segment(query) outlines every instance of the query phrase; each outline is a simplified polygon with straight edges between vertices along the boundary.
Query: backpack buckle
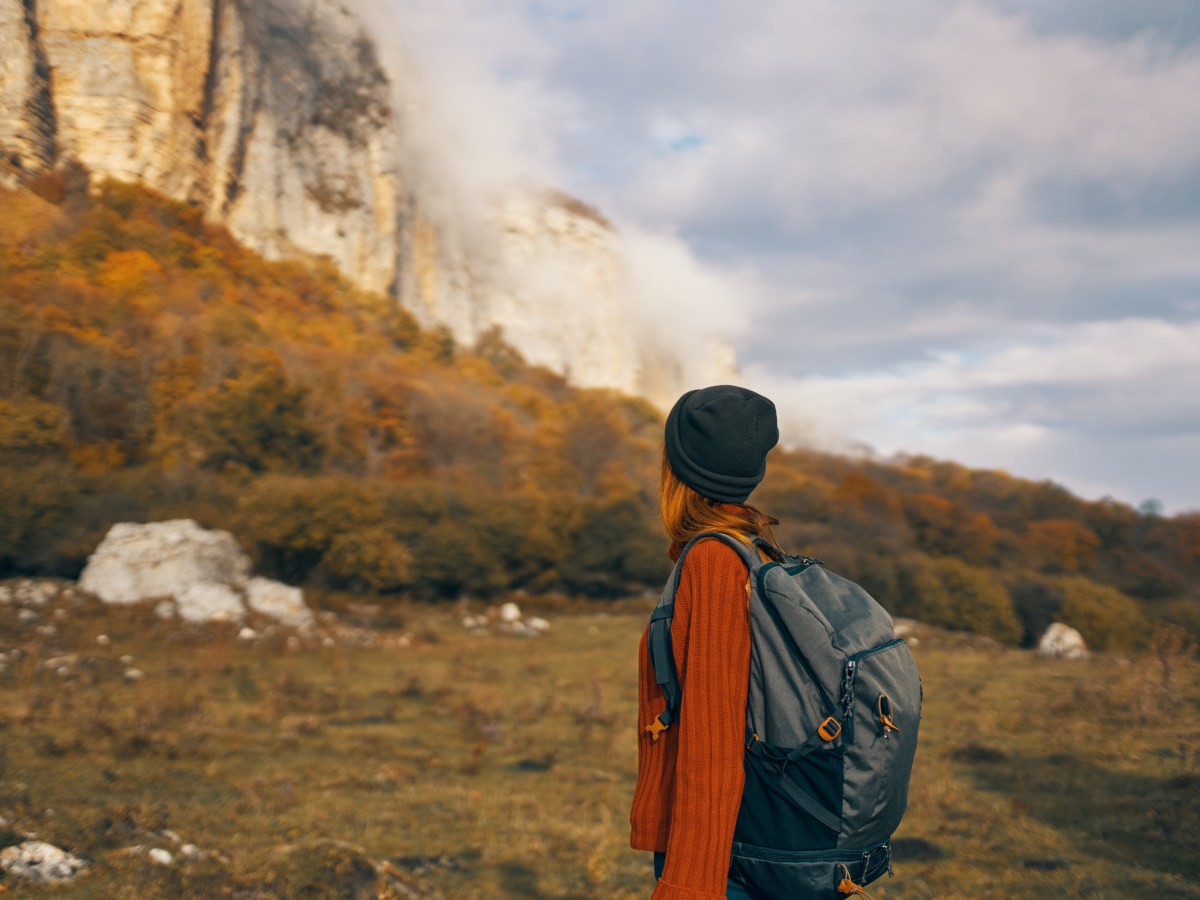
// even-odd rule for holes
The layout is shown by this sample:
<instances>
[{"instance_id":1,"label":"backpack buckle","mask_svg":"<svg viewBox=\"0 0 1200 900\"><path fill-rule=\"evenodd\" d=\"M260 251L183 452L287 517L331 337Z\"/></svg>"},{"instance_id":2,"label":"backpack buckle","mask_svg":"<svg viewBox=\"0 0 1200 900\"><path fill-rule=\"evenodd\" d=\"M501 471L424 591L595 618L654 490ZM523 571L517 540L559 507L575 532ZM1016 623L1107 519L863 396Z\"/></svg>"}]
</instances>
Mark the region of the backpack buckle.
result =
<instances>
[{"instance_id":1,"label":"backpack buckle","mask_svg":"<svg viewBox=\"0 0 1200 900\"><path fill-rule=\"evenodd\" d=\"M661 715L656 716L652 723L643 729L650 734L653 742L657 742L661 737L664 732L668 729L669 725L662 722Z\"/></svg>"},{"instance_id":2,"label":"backpack buckle","mask_svg":"<svg viewBox=\"0 0 1200 900\"><path fill-rule=\"evenodd\" d=\"M830 715L818 726L817 733L824 741L834 741L841 735L842 729L842 725Z\"/></svg>"}]
</instances>

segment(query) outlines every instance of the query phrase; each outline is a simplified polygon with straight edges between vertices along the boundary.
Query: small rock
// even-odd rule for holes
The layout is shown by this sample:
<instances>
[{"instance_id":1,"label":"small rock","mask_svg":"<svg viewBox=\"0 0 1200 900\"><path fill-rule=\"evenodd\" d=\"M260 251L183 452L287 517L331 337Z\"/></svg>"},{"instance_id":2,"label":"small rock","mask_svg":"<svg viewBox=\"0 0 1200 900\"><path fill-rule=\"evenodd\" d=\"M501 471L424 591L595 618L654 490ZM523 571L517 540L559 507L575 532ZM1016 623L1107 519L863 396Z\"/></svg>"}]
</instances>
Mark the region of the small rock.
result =
<instances>
[{"instance_id":1,"label":"small rock","mask_svg":"<svg viewBox=\"0 0 1200 900\"><path fill-rule=\"evenodd\" d=\"M176 595L176 612L185 621L199 623L216 621L235 622L241 621L246 614L245 607L239 594L231 587L225 584L213 582L198 582L189 585Z\"/></svg>"},{"instance_id":2,"label":"small rock","mask_svg":"<svg viewBox=\"0 0 1200 900\"><path fill-rule=\"evenodd\" d=\"M238 639L245 641L252 641L258 638L258 634L254 629L247 626L242 628L238 635Z\"/></svg>"},{"instance_id":3,"label":"small rock","mask_svg":"<svg viewBox=\"0 0 1200 900\"><path fill-rule=\"evenodd\" d=\"M188 843L179 848L181 855L189 859L195 859L200 858L203 854L199 847L194 844Z\"/></svg>"},{"instance_id":4,"label":"small rock","mask_svg":"<svg viewBox=\"0 0 1200 900\"><path fill-rule=\"evenodd\" d=\"M155 605L154 610L154 614L161 619L171 619L176 617L176 605L174 601L170 600L162 600Z\"/></svg>"},{"instance_id":5,"label":"small rock","mask_svg":"<svg viewBox=\"0 0 1200 900\"><path fill-rule=\"evenodd\" d=\"M108 635L102 634L97 636L96 643L101 646L110 646L111 640Z\"/></svg>"},{"instance_id":6,"label":"small rock","mask_svg":"<svg viewBox=\"0 0 1200 900\"><path fill-rule=\"evenodd\" d=\"M287 649L294 651L300 649L301 644L300 640L297 636L293 635L288 637L286 643Z\"/></svg>"},{"instance_id":7,"label":"small rock","mask_svg":"<svg viewBox=\"0 0 1200 900\"><path fill-rule=\"evenodd\" d=\"M53 613L54 618L59 621L66 619L67 615L67 611L61 608L56 608Z\"/></svg>"},{"instance_id":8,"label":"small rock","mask_svg":"<svg viewBox=\"0 0 1200 900\"><path fill-rule=\"evenodd\" d=\"M396 643L398 647L405 648L411 646L412 640L411 636L405 635L397 639Z\"/></svg>"},{"instance_id":9,"label":"small rock","mask_svg":"<svg viewBox=\"0 0 1200 900\"><path fill-rule=\"evenodd\" d=\"M134 657L127 654L123 655L119 658L119 662L123 665L127 667L132 666L134 661Z\"/></svg>"},{"instance_id":10,"label":"small rock","mask_svg":"<svg viewBox=\"0 0 1200 900\"><path fill-rule=\"evenodd\" d=\"M168 866L172 864L174 860L172 854L167 850L159 848L153 848L149 850L148 855L152 861L161 865Z\"/></svg>"},{"instance_id":11,"label":"small rock","mask_svg":"<svg viewBox=\"0 0 1200 900\"><path fill-rule=\"evenodd\" d=\"M38 619L37 613L29 609L23 608L18 611L18 621L25 624L35 621Z\"/></svg>"},{"instance_id":12,"label":"small rock","mask_svg":"<svg viewBox=\"0 0 1200 900\"><path fill-rule=\"evenodd\" d=\"M1039 642L1038 653L1043 658L1067 660L1081 660L1087 658L1088 654L1086 644L1081 634L1075 629L1062 623L1053 623L1048 628Z\"/></svg>"},{"instance_id":13,"label":"small rock","mask_svg":"<svg viewBox=\"0 0 1200 900\"><path fill-rule=\"evenodd\" d=\"M85 861L49 844L39 841L27 841L18 845L5 848L0 854L0 865L10 876L26 879L35 883L50 883L70 881L88 865Z\"/></svg>"},{"instance_id":14,"label":"small rock","mask_svg":"<svg viewBox=\"0 0 1200 900\"><path fill-rule=\"evenodd\" d=\"M131 683L139 681L145 677L145 673L141 670L136 668L130 668L123 673L123 677L126 681Z\"/></svg>"},{"instance_id":15,"label":"small rock","mask_svg":"<svg viewBox=\"0 0 1200 900\"><path fill-rule=\"evenodd\" d=\"M551 626L549 621L540 617L533 617L527 620L528 626L534 630L540 632L548 632Z\"/></svg>"},{"instance_id":16,"label":"small rock","mask_svg":"<svg viewBox=\"0 0 1200 900\"><path fill-rule=\"evenodd\" d=\"M11 604L13 596L11 588L7 585L0 585L0 604L6 605Z\"/></svg>"},{"instance_id":17,"label":"small rock","mask_svg":"<svg viewBox=\"0 0 1200 900\"><path fill-rule=\"evenodd\" d=\"M257 613L270 617L288 626L303 630L311 629L316 624L312 611L305 605L301 589L260 577L252 577L246 585L246 602L250 609Z\"/></svg>"},{"instance_id":18,"label":"small rock","mask_svg":"<svg viewBox=\"0 0 1200 900\"><path fill-rule=\"evenodd\" d=\"M39 636L47 638L55 637L57 634L57 628L52 624L37 626L36 632Z\"/></svg>"},{"instance_id":19,"label":"small rock","mask_svg":"<svg viewBox=\"0 0 1200 900\"><path fill-rule=\"evenodd\" d=\"M56 592L56 588L51 584L25 580L16 585L15 596L16 601L26 605L40 607L46 605Z\"/></svg>"},{"instance_id":20,"label":"small rock","mask_svg":"<svg viewBox=\"0 0 1200 900\"><path fill-rule=\"evenodd\" d=\"M331 637L325 637L322 643L325 648L332 648L336 646L336 641Z\"/></svg>"},{"instance_id":21,"label":"small rock","mask_svg":"<svg viewBox=\"0 0 1200 900\"><path fill-rule=\"evenodd\" d=\"M514 623L520 620L521 614L519 607L515 602L510 601L503 604L500 608L499 613L501 620L506 623Z\"/></svg>"}]
</instances>

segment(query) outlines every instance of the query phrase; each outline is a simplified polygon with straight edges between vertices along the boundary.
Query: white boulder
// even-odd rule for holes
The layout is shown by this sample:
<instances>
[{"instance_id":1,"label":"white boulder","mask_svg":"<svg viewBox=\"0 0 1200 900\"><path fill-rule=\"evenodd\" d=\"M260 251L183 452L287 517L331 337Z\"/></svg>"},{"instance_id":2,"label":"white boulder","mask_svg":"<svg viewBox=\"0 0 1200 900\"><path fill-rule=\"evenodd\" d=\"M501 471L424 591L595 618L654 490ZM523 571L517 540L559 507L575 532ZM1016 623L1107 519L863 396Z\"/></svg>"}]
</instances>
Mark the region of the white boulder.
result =
<instances>
[{"instance_id":1,"label":"white boulder","mask_svg":"<svg viewBox=\"0 0 1200 900\"><path fill-rule=\"evenodd\" d=\"M8 875L38 883L52 883L69 881L87 866L86 862L50 844L39 841L27 841L0 851L0 866Z\"/></svg>"},{"instance_id":2,"label":"white boulder","mask_svg":"<svg viewBox=\"0 0 1200 900\"><path fill-rule=\"evenodd\" d=\"M499 613L501 621L507 623L513 623L518 622L521 618L521 613L518 605L514 602L509 601L503 604L499 609Z\"/></svg>"},{"instance_id":3,"label":"white boulder","mask_svg":"<svg viewBox=\"0 0 1200 900\"><path fill-rule=\"evenodd\" d=\"M310 609L305 605L301 589L260 577L255 577L250 579L246 586L246 600L251 610L274 619L285 625L302 630L311 629L315 624L314 617Z\"/></svg>"},{"instance_id":4,"label":"white boulder","mask_svg":"<svg viewBox=\"0 0 1200 900\"><path fill-rule=\"evenodd\" d=\"M250 561L229 532L203 529L194 520L184 519L147 524L121 523L113 526L91 557L80 578L79 586L111 604L129 604L156 599L155 614L166 620L177 616L188 622L242 622L250 611L276 619L286 626L306 630L315 625L313 613L305 606L301 589L259 577L250 577Z\"/></svg>"},{"instance_id":5,"label":"white boulder","mask_svg":"<svg viewBox=\"0 0 1200 900\"><path fill-rule=\"evenodd\" d=\"M131 604L154 598L177 596L193 584L216 583L240 586L249 578L250 561L229 532L203 529L193 520L182 519L147 524L121 523L114 525L89 559L79 581L79 586L111 604Z\"/></svg>"},{"instance_id":6,"label":"white boulder","mask_svg":"<svg viewBox=\"0 0 1200 900\"><path fill-rule=\"evenodd\" d=\"M1088 655L1086 644L1081 634L1075 629L1062 623L1052 623L1039 641L1038 650L1039 655L1044 658L1070 660L1078 660L1085 659Z\"/></svg>"},{"instance_id":7,"label":"white boulder","mask_svg":"<svg viewBox=\"0 0 1200 900\"><path fill-rule=\"evenodd\" d=\"M239 622L244 618L246 611L240 595L232 588L225 584L210 582L200 582L189 585L176 596L176 610L179 616L186 621L199 623L212 621Z\"/></svg>"},{"instance_id":8,"label":"white boulder","mask_svg":"<svg viewBox=\"0 0 1200 900\"><path fill-rule=\"evenodd\" d=\"M540 617L533 617L527 620L527 623L529 627L538 632L548 632L551 626L548 620Z\"/></svg>"}]
</instances>

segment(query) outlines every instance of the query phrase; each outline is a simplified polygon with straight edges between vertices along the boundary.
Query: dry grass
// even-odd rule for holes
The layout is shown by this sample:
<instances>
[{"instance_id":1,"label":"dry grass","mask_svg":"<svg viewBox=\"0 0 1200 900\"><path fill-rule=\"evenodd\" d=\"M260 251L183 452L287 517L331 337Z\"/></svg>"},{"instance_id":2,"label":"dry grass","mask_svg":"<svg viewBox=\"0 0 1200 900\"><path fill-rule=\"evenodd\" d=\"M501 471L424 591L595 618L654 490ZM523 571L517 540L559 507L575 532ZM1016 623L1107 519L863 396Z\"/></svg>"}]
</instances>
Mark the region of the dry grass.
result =
<instances>
[{"instance_id":1,"label":"dry grass","mask_svg":"<svg viewBox=\"0 0 1200 900\"><path fill-rule=\"evenodd\" d=\"M0 651L21 650L0 675L0 814L11 822L0 843L13 843L26 831L91 859L92 871L54 897L208 896L634 898L650 892L649 858L627 848L627 815L634 775L634 673L643 612L559 616L550 635L538 640L466 633L448 609L404 610L413 645L389 650L308 647L290 651L282 639L251 647L226 628L180 628L131 610L106 610L84 603L56 621L50 604L37 622L18 623L13 607L0 607ZM960 646L942 636L916 648L925 683L926 710L909 814L898 837L897 879L876 882L875 897L1126 897L1169 891L1175 897L1200 897L1195 834L1200 832L1200 695L1194 661L1173 660L1175 708L1143 722L1137 714L1141 665L1104 656L1079 664L1044 663L1025 653L983 645ZM196 844L204 855L163 868L128 846L164 847L177 855L183 842ZM147 676L134 684L122 679L126 653ZM50 621L58 633L38 633Z\"/></svg>"}]
</instances>

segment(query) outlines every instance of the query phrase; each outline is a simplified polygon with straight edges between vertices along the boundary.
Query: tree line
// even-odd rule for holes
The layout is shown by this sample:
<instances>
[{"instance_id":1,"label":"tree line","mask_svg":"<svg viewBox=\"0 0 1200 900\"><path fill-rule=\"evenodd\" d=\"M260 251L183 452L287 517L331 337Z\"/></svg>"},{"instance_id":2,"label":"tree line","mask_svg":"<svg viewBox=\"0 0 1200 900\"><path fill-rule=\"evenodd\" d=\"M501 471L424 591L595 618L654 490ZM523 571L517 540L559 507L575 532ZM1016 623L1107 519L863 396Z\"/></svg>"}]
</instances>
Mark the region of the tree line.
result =
<instances>
[{"instance_id":1,"label":"tree line","mask_svg":"<svg viewBox=\"0 0 1200 900\"><path fill-rule=\"evenodd\" d=\"M89 191L85 172L69 169L35 179L30 190L4 192L0 240L0 577L24 573L75 576L112 522L184 516L234 532L264 573L307 586L431 600L522 591L614 598L658 589L670 566L656 520L655 497L662 415L646 402L607 391L575 389L553 372L529 365L493 330L471 347L459 347L444 329L425 330L388 299L350 289L326 263L265 261L201 218L199 211L133 186L106 182ZM895 613L983 633L1009 643L1030 642L1051 620L1067 620L1099 647L1138 644L1153 619L1172 620L1200 634L1200 513L1163 518L1114 501L1087 502L1060 487L921 457L882 461L777 449L754 502L783 521L778 534L788 549L810 553L864 585Z\"/></svg>"}]
</instances>

